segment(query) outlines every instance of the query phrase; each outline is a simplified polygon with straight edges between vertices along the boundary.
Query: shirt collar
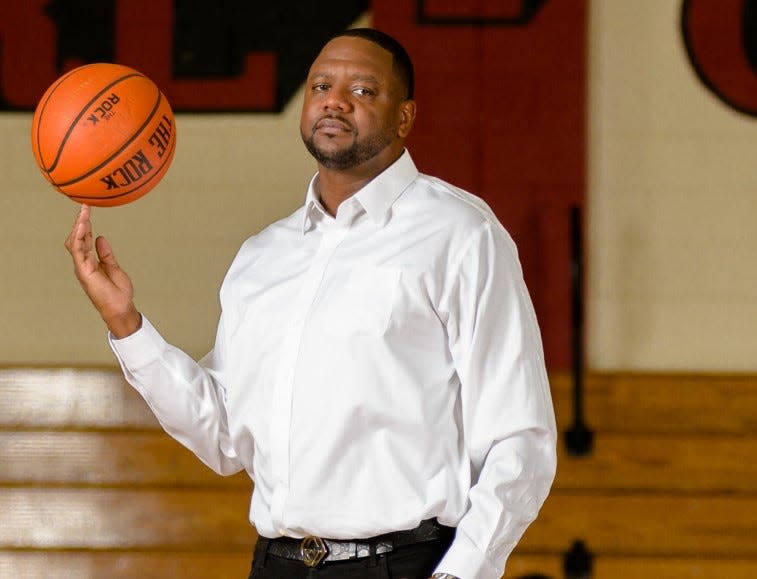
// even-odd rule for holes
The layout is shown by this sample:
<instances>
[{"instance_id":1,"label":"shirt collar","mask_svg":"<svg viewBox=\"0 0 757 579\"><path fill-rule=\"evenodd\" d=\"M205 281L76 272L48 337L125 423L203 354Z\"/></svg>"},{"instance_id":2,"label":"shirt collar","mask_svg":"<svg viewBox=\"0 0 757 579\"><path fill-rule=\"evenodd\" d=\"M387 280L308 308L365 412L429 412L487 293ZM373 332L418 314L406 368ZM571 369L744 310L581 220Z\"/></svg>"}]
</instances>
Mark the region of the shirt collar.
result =
<instances>
[{"instance_id":1,"label":"shirt collar","mask_svg":"<svg viewBox=\"0 0 757 579\"><path fill-rule=\"evenodd\" d=\"M397 199L417 177L419 173L408 151L406 149L398 160L388 167L360 190L354 194L353 198L361 205L371 219L378 227L382 227L388 221L390 209ZM317 213L326 215L316 193L318 176L317 172L311 180L308 187L302 226L303 234L311 228L315 221Z\"/></svg>"},{"instance_id":2,"label":"shirt collar","mask_svg":"<svg viewBox=\"0 0 757 579\"><path fill-rule=\"evenodd\" d=\"M318 176L317 172L311 179L307 191L302 223L302 233L303 235L315 226L316 222L325 217L326 213L319 200L316 192Z\"/></svg>"}]
</instances>

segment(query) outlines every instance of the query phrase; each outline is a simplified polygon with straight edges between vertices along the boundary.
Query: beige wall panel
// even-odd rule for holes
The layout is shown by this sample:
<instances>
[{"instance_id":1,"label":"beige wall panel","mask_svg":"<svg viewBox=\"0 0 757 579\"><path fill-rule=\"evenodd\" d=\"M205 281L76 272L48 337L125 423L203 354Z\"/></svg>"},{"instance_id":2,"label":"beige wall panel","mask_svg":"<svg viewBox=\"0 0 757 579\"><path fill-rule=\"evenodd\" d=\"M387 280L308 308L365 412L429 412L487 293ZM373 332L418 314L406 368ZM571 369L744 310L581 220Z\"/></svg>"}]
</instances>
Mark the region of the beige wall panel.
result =
<instances>
[{"instance_id":1,"label":"beige wall panel","mask_svg":"<svg viewBox=\"0 0 757 579\"><path fill-rule=\"evenodd\" d=\"M757 144L757 120L730 110L705 89L688 63L679 28L681 2L677 0L646 0L638 2L591 2L589 192L588 364L597 369L756 371L757 367L757 307L752 303L757 292L757 166L753 159Z\"/></svg>"}]
</instances>

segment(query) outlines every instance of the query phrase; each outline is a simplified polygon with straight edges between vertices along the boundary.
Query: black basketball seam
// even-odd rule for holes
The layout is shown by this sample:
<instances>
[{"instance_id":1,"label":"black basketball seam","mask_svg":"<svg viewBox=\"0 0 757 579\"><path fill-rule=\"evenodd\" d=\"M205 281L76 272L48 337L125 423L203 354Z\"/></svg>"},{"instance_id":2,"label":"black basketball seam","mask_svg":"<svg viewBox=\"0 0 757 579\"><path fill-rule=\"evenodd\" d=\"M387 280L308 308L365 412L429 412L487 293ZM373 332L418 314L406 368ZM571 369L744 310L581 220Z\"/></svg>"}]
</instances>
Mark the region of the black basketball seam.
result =
<instances>
[{"instance_id":1,"label":"black basketball seam","mask_svg":"<svg viewBox=\"0 0 757 579\"><path fill-rule=\"evenodd\" d=\"M59 78L50 89L44 102L39 104L39 115L36 116L36 128L37 138L36 138L38 158L44 164L44 160L42 155L40 135L44 111L53 95L64 81L70 76L79 70L78 68L68 72ZM49 171L46 167L42 166L43 171L49 175Z\"/></svg>"},{"instance_id":2,"label":"black basketball seam","mask_svg":"<svg viewBox=\"0 0 757 579\"><path fill-rule=\"evenodd\" d=\"M175 135L174 134L168 154L159 166L157 171L146 180L133 189L115 195L107 196L76 195L72 195L62 191L60 191L73 200L108 200L120 198L135 192L149 183L154 179L172 158L175 149L176 141Z\"/></svg>"},{"instance_id":3,"label":"black basketball seam","mask_svg":"<svg viewBox=\"0 0 757 579\"><path fill-rule=\"evenodd\" d=\"M88 102L81 110L69 127L61 142L54 160L49 169L47 169L48 174L55 170L56 166L59 161L68 139L80 120L89 108L106 92L119 83L129 78L136 77L140 77L147 78L143 75L135 72L116 79L107 85Z\"/></svg>"},{"instance_id":4,"label":"black basketball seam","mask_svg":"<svg viewBox=\"0 0 757 579\"><path fill-rule=\"evenodd\" d=\"M102 162L85 173L74 179L64 182L53 182L54 185L62 187L74 184L92 175L101 169L121 153L143 132L145 128L152 120L162 101L162 94L159 89L155 104L144 122L135 132L121 147Z\"/></svg>"}]
</instances>

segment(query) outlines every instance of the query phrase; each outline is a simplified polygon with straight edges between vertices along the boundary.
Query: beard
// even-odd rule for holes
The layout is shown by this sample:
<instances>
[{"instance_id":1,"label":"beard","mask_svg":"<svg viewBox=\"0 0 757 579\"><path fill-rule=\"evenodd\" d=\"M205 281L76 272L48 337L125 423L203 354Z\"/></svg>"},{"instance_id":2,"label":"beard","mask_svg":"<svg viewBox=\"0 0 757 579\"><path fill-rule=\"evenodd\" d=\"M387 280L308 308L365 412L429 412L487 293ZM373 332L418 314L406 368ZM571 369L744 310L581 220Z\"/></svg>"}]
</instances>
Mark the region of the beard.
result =
<instances>
[{"instance_id":1,"label":"beard","mask_svg":"<svg viewBox=\"0 0 757 579\"><path fill-rule=\"evenodd\" d=\"M328 151L318 146L315 142L313 132L307 137L303 132L302 139L307 149L319 164L329 169L338 170L346 170L354 168L375 157L391 143L393 139L392 134L388 129L361 140L358 136L349 147L340 150Z\"/></svg>"}]
</instances>

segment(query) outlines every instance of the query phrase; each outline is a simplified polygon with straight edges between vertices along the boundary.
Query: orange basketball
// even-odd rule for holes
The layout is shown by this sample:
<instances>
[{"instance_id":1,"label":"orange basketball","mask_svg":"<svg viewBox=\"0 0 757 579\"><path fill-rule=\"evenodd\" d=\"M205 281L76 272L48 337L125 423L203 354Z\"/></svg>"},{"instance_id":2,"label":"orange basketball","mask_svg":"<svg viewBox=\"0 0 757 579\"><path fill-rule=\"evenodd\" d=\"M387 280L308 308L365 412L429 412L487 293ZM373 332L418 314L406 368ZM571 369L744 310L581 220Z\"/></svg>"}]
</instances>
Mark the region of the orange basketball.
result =
<instances>
[{"instance_id":1,"label":"orange basketball","mask_svg":"<svg viewBox=\"0 0 757 579\"><path fill-rule=\"evenodd\" d=\"M76 202L97 206L114 206L129 203L148 193L164 176L174 155L176 140L174 116L169 103L156 85L140 72L119 64L97 63L79 67L62 76L49 87L38 103L33 119L31 136L34 156L44 176L56 189Z\"/></svg>"}]
</instances>

